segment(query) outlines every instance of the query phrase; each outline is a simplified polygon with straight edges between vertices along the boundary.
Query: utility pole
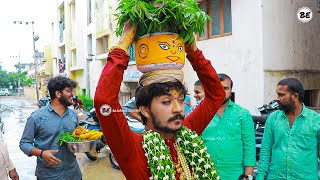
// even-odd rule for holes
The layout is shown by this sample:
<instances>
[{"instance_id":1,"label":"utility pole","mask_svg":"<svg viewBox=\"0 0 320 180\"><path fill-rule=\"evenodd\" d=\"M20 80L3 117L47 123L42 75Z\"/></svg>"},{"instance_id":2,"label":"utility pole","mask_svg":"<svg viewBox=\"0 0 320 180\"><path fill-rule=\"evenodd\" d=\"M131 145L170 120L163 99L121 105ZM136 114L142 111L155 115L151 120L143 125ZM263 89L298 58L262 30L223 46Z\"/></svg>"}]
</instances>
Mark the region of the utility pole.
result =
<instances>
[{"instance_id":1,"label":"utility pole","mask_svg":"<svg viewBox=\"0 0 320 180\"><path fill-rule=\"evenodd\" d=\"M39 98L39 90L38 83L39 85L38 81L39 81L37 76L38 72L38 67L36 54L35 45L35 40L36 42L39 38L39 36L35 36L34 29L34 21L29 22L27 21L14 21L14 24L18 23L22 24L25 23L27 25L31 24L32 26L32 30L33 46L34 62L35 69L35 73L36 89L36 99L38 102Z\"/></svg>"},{"instance_id":2,"label":"utility pole","mask_svg":"<svg viewBox=\"0 0 320 180\"><path fill-rule=\"evenodd\" d=\"M35 71L36 88L36 99L38 102L39 98L39 93L38 80L37 73L38 75L37 66L38 66L36 54L35 45L35 41L37 40L35 36L34 29L34 21L31 22L32 24L33 40L33 45L34 55Z\"/></svg>"},{"instance_id":3,"label":"utility pole","mask_svg":"<svg viewBox=\"0 0 320 180\"><path fill-rule=\"evenodd\" d=\"M19 56L18 69L18 97L20 97L20 82L21 78L20 80L21 70L20 56L20 52L19 51Z\"/></svg>"}]
</instances>

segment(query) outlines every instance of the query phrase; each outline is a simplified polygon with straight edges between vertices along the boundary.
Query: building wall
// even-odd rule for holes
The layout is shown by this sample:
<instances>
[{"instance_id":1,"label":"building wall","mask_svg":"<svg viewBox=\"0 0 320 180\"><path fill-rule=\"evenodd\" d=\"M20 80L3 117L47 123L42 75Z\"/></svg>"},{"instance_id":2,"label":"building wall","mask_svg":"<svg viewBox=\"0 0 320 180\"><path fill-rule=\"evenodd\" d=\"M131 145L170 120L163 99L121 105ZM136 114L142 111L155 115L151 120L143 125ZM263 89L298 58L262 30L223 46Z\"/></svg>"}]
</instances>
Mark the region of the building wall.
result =
<instances>
[{"instance_id":1,"label":"building wall","mask_svg":"<svg viewBox=\"0 0 320 180\"><path fill-rule=\"evenodd\" d=\"M54 1L56 2L52 4L55 6L53 6L51 14L52 14L51 27L51 39L50 43L51 49L52 66L53 76L59 75L58 74L59 70L58 69L57 63L58 55L59 35L58 20L58 1Z\"/></svg>"},{"instance_id":2,"label":"building wall","mask_svg":"<svg viewBox=\"0 0 320 180\"><path fill-rule=\"evenodd\" d=\"M46 45L44 48L44 52L45 68L45 75L51 76L53 73L53 62L51 54L51 45Z\"/></svg>"},{"instance_id":3,"label":"building wall","mask_svg":"<svg viewBox=\"0 0 320 180\"><path fill-rule=\"evenodd\" d=\"M72 62L72 66L74 70L72 73L75 76L74 79L77 83L78 82L77 94L80 95L82 94L82 90L87 88L86 87L86 81L84 73L85 66L87 54L86 47L86 40L85 36L86 32L86 1L74 1L74 5L69 4L71 15L70 19L72 20L70 32L72 33L70 36L71 40L70 45L71 49L70 50L70 55L75 52L76 56L76 57ZM73 7L76 10L72 10Z\"/></svg>"},{"instance_id":4,"label":"building wall","mask_svg":"<svg viewBox=\"0 0 320 180\"><path fill-rule=\"evenodd\" d=\"M95 60L91 62L90 61L89 68L90 86L90 95L92 99L94 97L96 88L102 71L106 63L106 60Z\"/></svg>"},{"instance_id":5,"label":"building wall","mask_svg":"<svg viewBox=\"0 0 320 180\"><path fill-rule=\"evenodd\" d=\"M229 75L234 82L233 92L235 92L235 101L255 114L257 108L263 103L263 78L262 45L261 3L261 1L247 0L237 1L235 0L231 1L232 21L232 35L230 36L216 38L207 40L199 41L197 43L198 48L203 51L206 58L210 60L217 73L225 73ZM189 92L191 95L192 104L195 104L195 100L193 97L193 84L198 79L195 73L192 69L189 62L186 62L184 69L185 79Z\"/></svg>"},{"instance_id":6,"label":"building wall","mask_svg":"<svg viewBox=\"0 0 320 180\"><path fill-rule=\"evenodd\" d=\"M97 48L97 40L103 36L109 36L108 41L109 48L117 44L118 40L114 32L116 28L116 22L114 14L116 13L115 10L117 5L117 1L100 0L96 1L97 6L94 7L95 16L93 16L93 23L91 23L92 29L92 50L96 56L92 57L92 61L89 61L88 66L89 74L88 74L90 81L89 87L90 91L90 95L93 99L95 93L96 87L100 77L100 75L106 63L106 59L108 52L102 54L98 52Z\"/></svg>"},{"instance_id":7,"label":"building wall","mask_svg":"<svg viewBox=\"0 0 320 180\"><path fill-rule=\"evenodd\" d=\"M265 96L266 98L266 102L268 102L276 98L277 97L276 90L277 83L282 79L289 77L297 78L301 81L303 85L305 90L320 90L320 72L316 72L298 71L270 71L265 73L265 80L266 86L265 90L266 94Z\"/></svg>"},{"instance_id":8,"label":"building wall","mask_svg":"<svg viewBox=\"0 0 320 180\"><path fill-rule=\"evenodd\" d=\"M263 1L263 52L265 78L264 82L265 86L265 102L272 100L276 97L275 88L279 80L288 77L294 77L299 79L303 84L306 90L311 89L319 89L320 79L319 75L320 73L320 40L320 13L315 12L320 9L316 6L316 1L304 1L296 0L286 1L271 0L267 1ZM313 12L313 19L307 23L300 22L297 18L297 13L298 9L305 6L310 8Z\"/></svg>"}]
</instances>

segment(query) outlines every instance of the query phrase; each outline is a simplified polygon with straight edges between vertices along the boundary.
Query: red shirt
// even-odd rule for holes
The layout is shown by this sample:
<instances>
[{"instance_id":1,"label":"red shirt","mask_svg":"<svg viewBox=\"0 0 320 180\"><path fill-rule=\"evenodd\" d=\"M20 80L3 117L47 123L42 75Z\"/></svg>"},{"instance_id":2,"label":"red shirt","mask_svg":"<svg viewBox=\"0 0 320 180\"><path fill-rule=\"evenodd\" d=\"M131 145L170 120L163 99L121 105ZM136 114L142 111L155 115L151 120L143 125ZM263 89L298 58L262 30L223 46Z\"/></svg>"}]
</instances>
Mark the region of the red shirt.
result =
<instances>
[{"instance_id":1,"label":"red shirt","mask_svg":"<svg viewBox=\"0 0 320 180\"><path fill-rule=\"evenodd\" d=\"M112 112L107 116L103 116L100 111L100 107L103 105L108 105L113 109L120 110L121 106L118 101L118 96L123 76L124 70L127 68L130 57L121 49L115 49L109 53L106 66L104 68L98 83L94 100L94 104L102 129L103 133L112 152L120 166L121 170L128 180L148 180L151 176L144 150L142 147L143 136L130 130L124 115L120 112ZM214 116L225 97L225 92L213 67L211 66L210 61L205 59L201 51L197 50L193 55L187 57L197 74L201 82L205 92L205 98L191 114L184 119L183 125L200 135ZM170 151L173 161L177 163L177 154L173 144L175 139L165 140L165 141ZM178 180L179 175L175 174Z\"/></svg>"}]
</instances>

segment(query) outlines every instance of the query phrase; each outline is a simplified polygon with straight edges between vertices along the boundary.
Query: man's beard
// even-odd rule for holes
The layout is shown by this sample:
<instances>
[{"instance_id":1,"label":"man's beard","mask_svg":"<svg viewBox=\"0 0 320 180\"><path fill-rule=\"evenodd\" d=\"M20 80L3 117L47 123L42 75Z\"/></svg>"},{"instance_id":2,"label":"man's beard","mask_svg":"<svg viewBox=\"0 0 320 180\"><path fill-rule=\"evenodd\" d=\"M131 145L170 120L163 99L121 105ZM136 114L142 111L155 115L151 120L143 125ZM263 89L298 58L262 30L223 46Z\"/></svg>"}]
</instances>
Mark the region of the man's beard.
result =
<instances>
[{"instance_id":1,"label":"man's beard","mask_svg":"<svg viewBox=\"0 0 320 180\"><path fill-rule=\"evenodd\" d=\"M158 120L152 112L150 113L153 125L155 129L161 132L168 133L175 133L179 131L182 127L182 124L181 127L178 129L173 129L175 130L168 128L170 127L164 126L162 126L160 120ZM184 116L180 114L176 114L176 115L170 118L169 118L167 122L173 121L179 118L180 119L183 121L184 120Z\"/></svg>"},{"instance_id":2,"label":"man's beard","mask_svg":"<svg viewBox=\"0 0 320 180\"><path fill-rule=\"evenodd\" d=\"M223 105L228 102L230 98L225 98L224 102L223 100Z\"/></svg>"},{"instance_id":3,"label":"man's beard","mask_svg":"<svg viewBox=\"0 0 320 180\"><path fill-rule=\"evenodd\" d=\"M293 111L294 107L293 103L292 102L292 98L290 98L289 101L290 103L285 105L283 104L279 101L278 100L279 108L280 110L284 110L285 112L289 112Z\"/></svg>"},{"instance_id":4,"label":"man's beard","mask_svg":"<svg viewBox=\"0 0 320 180\"><path fill-rule=\"evenodd\" d=\"M59 98L59 102L64 105L67 106L73 105L71 104L73 103L69 101L67 96L65 96L64 94Z\"/></svg>"}]
</instances>

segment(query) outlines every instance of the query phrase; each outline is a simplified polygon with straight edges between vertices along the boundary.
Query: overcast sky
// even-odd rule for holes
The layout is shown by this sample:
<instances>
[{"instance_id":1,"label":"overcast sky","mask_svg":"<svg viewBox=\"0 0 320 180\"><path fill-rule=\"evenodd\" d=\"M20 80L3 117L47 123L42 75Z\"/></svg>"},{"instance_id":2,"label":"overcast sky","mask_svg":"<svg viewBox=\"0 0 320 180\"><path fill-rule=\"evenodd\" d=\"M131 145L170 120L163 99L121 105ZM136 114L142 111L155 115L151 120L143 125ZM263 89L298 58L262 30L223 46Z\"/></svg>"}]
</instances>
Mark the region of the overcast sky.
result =
<instances>
[{"instance_id":1,"label":"overcast sky","mask_svg":"<svg viewBox=\"0 0 320 180\"><path fill-rule=\"evenodd\" d=\"M56 0L1 0L0 11L0 61L4 70L11 71L15 71L14 64L18 63L18 58L10 57L11 56L18 56L20 52L21 63L33 63L33 53L32 30L32 26L24 24L14 24L13 21L35 21L34 27L36 35L39 35L39 39L36 43L36 49L42 51L44 45L48 44L50 39L51 33L50 34L51 23L53 20L53 14L55 10L55 6Z\"/></svg>"}]
</instances>

